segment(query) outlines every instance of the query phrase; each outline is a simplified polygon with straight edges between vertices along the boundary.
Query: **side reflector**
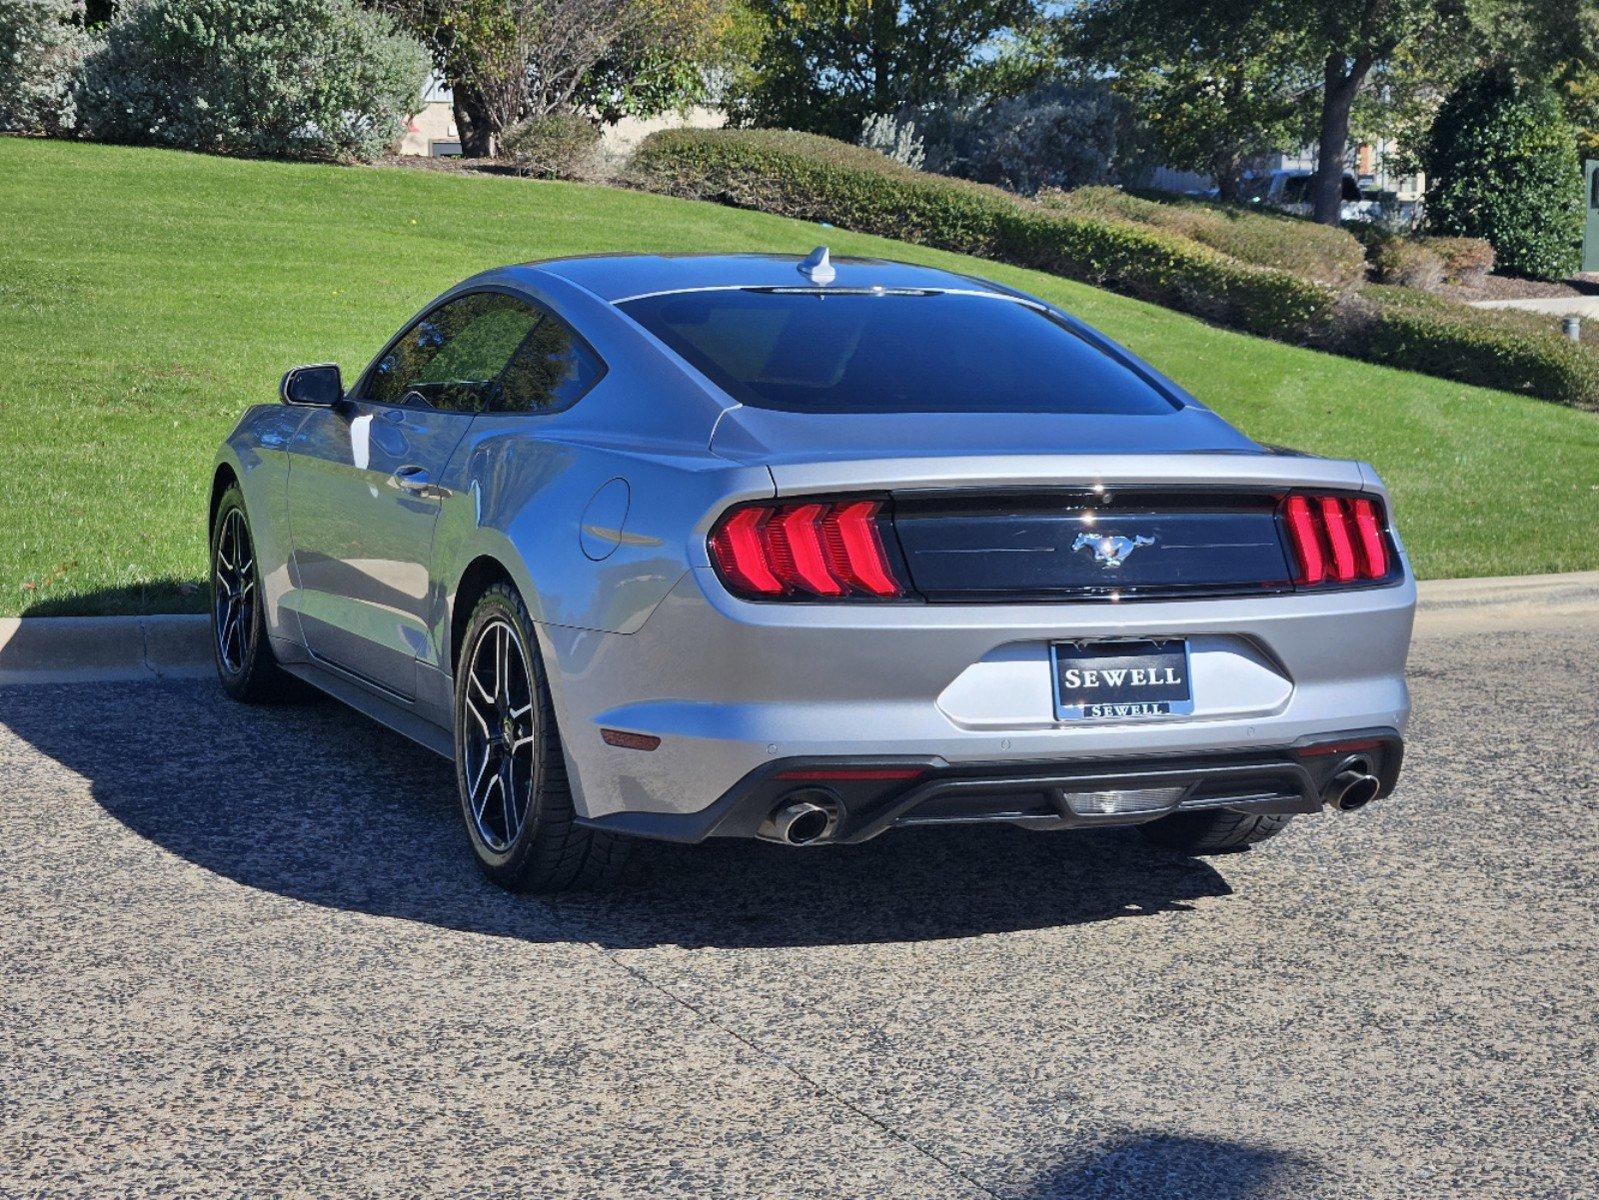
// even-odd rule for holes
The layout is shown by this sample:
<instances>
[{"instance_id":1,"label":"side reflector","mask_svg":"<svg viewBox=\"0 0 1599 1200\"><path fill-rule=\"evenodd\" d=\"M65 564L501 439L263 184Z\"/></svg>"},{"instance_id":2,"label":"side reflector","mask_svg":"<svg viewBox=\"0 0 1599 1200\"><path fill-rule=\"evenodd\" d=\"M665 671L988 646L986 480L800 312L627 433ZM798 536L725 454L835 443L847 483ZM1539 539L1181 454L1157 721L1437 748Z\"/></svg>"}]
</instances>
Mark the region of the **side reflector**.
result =
<instances>
[{"instance_id":1,"label":"side reflector","mask_svg":"<svg viewBox=\"0 0 1599 1200\"><path fill-rule=\"evenodd\" d=\"M614 747L647 751L654 751L661 743L661 738L657 736L630 732L602 727L601 732L602 740L607 744Z\"/></svg>"},{"instance_id":2,"label":"side reflector","mask_svg":"<svg viewBox=\"0 0 1599 1200\"><path fill-rule=\"evenodd\" d=\"M880 526L883 503L868 499L748 504L733 509L716 524L709 538L710 557L731 593L748 599L869 597L894 599L906 593L888 558Z\"/></svg>"}]
</instances>

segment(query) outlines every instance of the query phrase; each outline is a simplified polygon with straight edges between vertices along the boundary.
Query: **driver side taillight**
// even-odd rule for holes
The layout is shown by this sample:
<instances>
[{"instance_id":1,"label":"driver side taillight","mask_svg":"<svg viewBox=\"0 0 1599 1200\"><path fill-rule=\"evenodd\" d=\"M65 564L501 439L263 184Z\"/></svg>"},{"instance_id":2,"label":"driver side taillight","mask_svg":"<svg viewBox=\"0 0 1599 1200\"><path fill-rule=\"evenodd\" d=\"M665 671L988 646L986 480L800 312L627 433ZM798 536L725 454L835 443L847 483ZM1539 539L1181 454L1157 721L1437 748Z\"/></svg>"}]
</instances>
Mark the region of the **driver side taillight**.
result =
<instances>
[{"instance_id":1,"label":"driver side taillight","mask_svg":"<svg viewBox=\"0 0 1599 1200\"><path fill-rule=\"evenodd\" d=\"M710 556L723 582L733 594L748 599L899 598L906 593L886 549L883 503L869 498L756 503L730 509L714 526L708 540Z\"/></svg>"}]
</instances>

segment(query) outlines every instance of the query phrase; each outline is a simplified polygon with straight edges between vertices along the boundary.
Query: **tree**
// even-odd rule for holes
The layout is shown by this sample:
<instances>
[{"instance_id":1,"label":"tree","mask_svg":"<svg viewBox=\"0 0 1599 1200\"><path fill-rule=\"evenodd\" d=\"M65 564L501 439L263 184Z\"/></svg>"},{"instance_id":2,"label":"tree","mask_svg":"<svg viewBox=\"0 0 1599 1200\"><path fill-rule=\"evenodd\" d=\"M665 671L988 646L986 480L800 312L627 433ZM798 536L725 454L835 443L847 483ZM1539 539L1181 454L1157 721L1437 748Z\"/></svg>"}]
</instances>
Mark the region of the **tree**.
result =
<instances>
[{"instance_id":1,"label":"tree","mask_svg":"<svg viewBox=\"0 0 1599 1200\"><path fill-rule=\"evenodd\" d=\"M1001 32L1026 22L1034 13L1033 0L836 0L822 5L805 0L752 0L750 6L761 23L763 33L752 66L733 82L729 108L738 124L785 127L854 141L868 116L894 113L904 106L924 104L953 90L962 73L973 65L979 50Z\"/></svg>"},{"instance_id":2,"label":"tree","mask_svg":"<svg viewBox=\"0 0 1599 1200\"><path fill-rule=\"evenodd\" d=\"M423 40L450 86L466 155L492 158L499 134L520 120L589 107L598 116L649 115L695 99L728 14L727 0L376 0Z\"/></svg>"},{"instance_id":3,"label":"tree","mask_svg":"<svg viewBox=\"0 0 1599 1200\"><path fill-rule=\"evenodd\" d=\"M1313 219L1335 225L1340 217L1342 181L1355 102L1373 73L1401 50L1456 36L1468 21L1462 0L1187 0L1087 0L1075 20L1114 24L1129 63L1155 63L1179 76L1200 62L1247 71L1255 78L1230 101L1223 92L1216 109L1271 97L1302 96L1319 153L1313 192ZM1262 31L1275 31L1282 41L1265 38Z\"/></svg>"},{"instance_id":4,"label":"tree","mask_svg":"<svg viewBox=\"0 0 1599 1200\"><path fill-rule=\"evenodd\" d=\"M1216 182L1221 200L1239 200L1244 170L1250 161L1300 139L1304 133L1304 102L1314 83L1303 66L1307 55L1302 33L1280 28L1268 10L1223 29L1211 29L1207 20L1184 29L1166 21L1154 29L1146 22L1154 17L1144 0L1085 6L1068 38L1070 52L1110 71L1113 88L1129 101L1140 120L1146 148L1165 165L1209 174ZM1185 14L1190 20L1202 16L1196 4Z\"/></svg>"},{"instance_id":5,"label":"tree","mask_svg":"<svg viewBox=\"0 0 1599 1200\"><path fill-rule=\"evenodd\" d=\"M1492 244L1500 267L1536 277L1559 278L1577 268L1582 224L1582 176L1572 128L1564 121L1558 97L1547 85L1523 81L1509 68L1497 67L1469 77L1440 108L1422 159L1431 179L1427 209L1429 226L1441 234L1484 238Z\"/></svg>"}]
</instances>

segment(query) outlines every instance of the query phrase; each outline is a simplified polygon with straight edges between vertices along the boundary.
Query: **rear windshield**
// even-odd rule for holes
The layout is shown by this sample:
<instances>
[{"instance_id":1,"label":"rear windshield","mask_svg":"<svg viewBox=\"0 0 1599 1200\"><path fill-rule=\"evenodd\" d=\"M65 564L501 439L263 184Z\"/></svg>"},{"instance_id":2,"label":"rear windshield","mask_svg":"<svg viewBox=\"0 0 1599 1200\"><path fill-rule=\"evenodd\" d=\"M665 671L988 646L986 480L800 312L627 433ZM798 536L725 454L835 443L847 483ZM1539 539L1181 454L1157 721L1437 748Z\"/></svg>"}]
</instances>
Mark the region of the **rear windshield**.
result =
<instances>
[{"instance_id":1,"label":"rear windshield","mask_svg":"<svg viewBox=\"0 0 1599 1200\"><path fill-rule=\"evenodd\" d=\"M1143 378L1041 311L1006 299L963 294L720 290L665 294L624 302L621 308L743 405L793 412L832 413L978 412L1146 415L1169 414L1175 406Z\"/></svg>"}]
</instances>

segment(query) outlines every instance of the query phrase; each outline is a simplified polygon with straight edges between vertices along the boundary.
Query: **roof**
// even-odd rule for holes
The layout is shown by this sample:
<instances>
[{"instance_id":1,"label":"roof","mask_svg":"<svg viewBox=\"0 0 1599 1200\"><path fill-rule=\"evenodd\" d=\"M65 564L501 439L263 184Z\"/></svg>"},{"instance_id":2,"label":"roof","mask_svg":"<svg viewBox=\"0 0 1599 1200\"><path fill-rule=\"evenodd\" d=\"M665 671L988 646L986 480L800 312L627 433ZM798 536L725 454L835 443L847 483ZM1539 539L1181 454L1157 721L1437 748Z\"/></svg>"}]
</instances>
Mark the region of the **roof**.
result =
<instances>
[{"instance_id":1,"label":"roof","mask_svg":"<svg viewBox=\"0 0 1599 1200\"><path fill-rule=\"evenodd\" d=\"M533 269L559 276L613 302L651 293L717 287L812 286L809 278L797 269L805 256L768 254L620 254L554 259L527 265ZM939 269L877 259L841 257L831 259L837 275L827 286L836 289L882 287L886 288L977 289L1008 294L1008 289L980 280Z\"/></svg>"}]
</instances>

